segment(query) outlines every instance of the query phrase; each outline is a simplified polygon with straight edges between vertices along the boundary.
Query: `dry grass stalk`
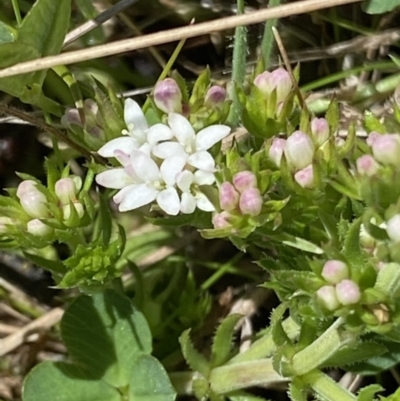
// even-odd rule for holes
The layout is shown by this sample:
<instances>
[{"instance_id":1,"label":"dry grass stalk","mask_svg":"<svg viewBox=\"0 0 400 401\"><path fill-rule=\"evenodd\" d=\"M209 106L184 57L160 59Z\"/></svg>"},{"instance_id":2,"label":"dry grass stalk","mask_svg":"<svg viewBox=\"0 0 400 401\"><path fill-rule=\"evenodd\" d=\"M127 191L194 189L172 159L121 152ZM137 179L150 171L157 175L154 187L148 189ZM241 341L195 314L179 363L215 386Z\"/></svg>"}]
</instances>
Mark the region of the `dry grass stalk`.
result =
<instances>
[{"instance_id":1,"label":"dry grass stalk","mask_svg":"<svg viewBox=\"0 0 400 401\"><path fill-rule=\"evenodd\" d=\"M280 18L307 13L321 9L353 3L359 2L362 0L305 0L272 8L260 10L246 14L227 17L197 24L164 31L93 47L33 60L17 64L13 66L0 70L0 78L51 68L60 65L66 65L118 54L172 42L187 38L199 36L213 32L228 30L243 25L250 25L265 22L266 20Z\"/></svg>"}]
</instances>

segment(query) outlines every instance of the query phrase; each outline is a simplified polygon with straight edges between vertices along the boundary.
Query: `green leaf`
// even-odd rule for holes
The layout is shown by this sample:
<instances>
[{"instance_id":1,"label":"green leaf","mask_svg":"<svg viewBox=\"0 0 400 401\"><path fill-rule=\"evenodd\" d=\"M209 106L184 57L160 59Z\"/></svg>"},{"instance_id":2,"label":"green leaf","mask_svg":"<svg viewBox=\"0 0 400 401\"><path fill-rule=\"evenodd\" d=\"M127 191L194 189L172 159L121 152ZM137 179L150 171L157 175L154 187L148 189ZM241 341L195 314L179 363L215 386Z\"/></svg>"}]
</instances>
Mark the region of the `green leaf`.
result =
<instances>
[{"instance_id":1,"label":"green leaf","mask_svg":"<svg viewBox=\"0 0 400 401\"><path fill-rule=\"evenodd\" d=\"M238 314L232 314L225 318L219 326L214 337L212 346L211 355L211 368L222 365L229 359L231 351L234 332L234 329L236 325L243 316Z\"/></svg>"},{"instance_id":2,"label":"green leaf","mask_svg":"<svg viewBox=\"0 0 400 401\"><path fill-rule=\"evenodd\" d=\"M360 232L360 228L362 220L360 217L351 224L349 229L346 235L343 246L343 251L342 249L343 254L352 267L358 267L361 269L365 266L364 260L364 256L359 242Z\"/></svg>"},{"instance_id":3,"label":"green leaf","mask_svg":"<svg viewBox=\"0 0 400 401\"><path fill-rule=\"evenodd\" d=\"M386 133L386 129L385 127L380 121L372 112L368 111L367 110L364 114L364 120L363 122L365 126L369 132L374 131L378 132L382 134Z\"/></svg>"},{"instance_id":4,"label":"green leaf","mask_svg":"<svg viewBox=\"0 0 400 401\"><path fill-rule=\"evenodd\" d=\"M129 401L174 401L176 397L176 393L164 368L158 360L149 355L141 355L135 360L131 371L129 393Z\"/></svg>"},{"instance_id":5,"label":"green leaf","mask_svg":"<svg viewBox=\"0 0 400 401\"><path fill-rule=\"evenodd\" d=\"M61 262L57 261L54 261L40 257L40 256L24 252L24 255L33 262L37 265L42 267L53 272L58 273L64 274L66 270L65 266Z\"/></svg>"},{"instance_id":6,"label":"green leaf","mask_svg":"<svg viewBox=\"0 0 400 401\"><path fill-rule=\"evenodd\" d=\"M0 21L0 45L5 43L9 43L14 42L15 38L15 33L16 33L14 29L4 23L5 22Z\"/></svg>"},{"instance_id":7,"label":"green leaf","mask_svg":"<svg viewBox=\"0 0 400 401\"><path fill-rule=\"evenodd\" d=\"M271 236L272 239L279 241L286 245L290 246L297 249L316 254L322 254L325 252L321 248L314 244L302 238L293 236L293 235L286 233L282 233L284 234L272 235Z\"/></svg>"},{"instance_id":8,"label":"green leaf","mask_svg":"<svg viewBox=\"0 0 400 401\"><path fill-rule=\"evenodd\" d=\"M183 332L179 339L184 357L191 369L200 373L205 377L208 377L210 370L210 364L205 358L205 357L196 350L193 345L190 338L190 329Z\"/></svg>"},{"instance_id":9,"label":"green leaf","mask_svg":"<svg viewBox=\"0 0 400 401\"><path fill-rule=\"evenodd\" d=\"M394 9L399 6L400 6L400 0L366 0L362 3L362 7L363 11L369 14L382 14L390 11Z\"/></svg>"},{"instance_id":10,"label":"green leaf","mask_svg":"<svg viewBox=\"0 0 400 401\"><path fill-rule=\"evenodd\" d=\"M305 389L300 380L299 380L295 378L289 386L289 393L288 391L289 396L292 401L307 401L307 397Z\"/></svg>"},{"instance_id":11,"label":"green leaf","mask_svg":"<svg viewBox=\"0 0 400 401\"><path fill-rule=\"evenodd\" d=\"M377 392L384 391L384 388L378 384L373 384L368 386L361 389L358 394L357 401L372 401L376 398L374 397Z\"/></svg>"},{"instance_id":12,"label":"green leaf","mask_svg":"<svg viewBox=\"0 0 400 401\"><path fill-rule=\"evenodd\" d=\"M338 351L321 365L320 368L329 367L340 367L357 363L367 360L374 357L378 357L388 351L384 345L378 343L372 342L360 342L355 345L345 347ZM352 370L350 366L349 370Z\"/></svg>"},{"instance_id":13,"label":"green leaf","mask_svg":"<svg viewBox=\"0 0 400 401\"><path fill-rule=\"evenodd\" d=\"M62 362L52 363L54 362L43 362L33 368L27 376L24 382L22 399L25 401L42 401L46 400L69 401L121 401L121 397L118 390L101 380L97 380L92 377L88 377L80 367L70 364Z\"/></svg>"},{"instance_id":14,"label":"green leaf","mask_svg":"<svg viewBox=\"0 0 400 401\"><path fill-rule=\"evenodd\" d=\"M126 386L130 381L130 373L135 363L135 359L143 353L150 354L152 349L151 332L143 315L135 309L129 299L110 290L91 296L81 296L72 303L65 313L61 323L61 329L62 337L71 355L76 361L89 369L97 378L101 378L108 383L118 387Z\"/></svg>"}]
</instances>

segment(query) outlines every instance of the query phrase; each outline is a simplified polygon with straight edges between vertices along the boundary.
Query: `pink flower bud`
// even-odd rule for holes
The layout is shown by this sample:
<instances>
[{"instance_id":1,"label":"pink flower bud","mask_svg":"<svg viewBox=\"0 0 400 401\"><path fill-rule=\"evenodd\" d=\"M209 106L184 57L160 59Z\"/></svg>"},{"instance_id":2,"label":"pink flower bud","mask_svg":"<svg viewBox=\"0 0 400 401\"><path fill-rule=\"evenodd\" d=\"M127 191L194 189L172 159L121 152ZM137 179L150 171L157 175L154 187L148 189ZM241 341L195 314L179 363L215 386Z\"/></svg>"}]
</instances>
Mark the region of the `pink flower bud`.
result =
<instances>
[{"instance_id":1,"label":"pink flower bud","mask_svg":"<svg viewBox=\"0 0 400 401\"><path fill-rule=\"evenodd\" d=\"M369 135L366 140L366 143L368 144L371 148L376 139L380 137L381 135L381 134L375 131L372 131Z\"/></svg>"},{"instance_id":2,"label":"pink flower bud","mask_svg":"<svg viewBox=\"0 0 400 401\"><path fill-rule=\"evenodd\" d=\"M212 222L215 229L223 229L231 226L231 224L226 220L231 216L229 212L223 211L223 212L215 214L212 219Z\"/></svg>"},{"instance_id":3,"label":"pink flower bud","mask_svg":"<svg viewBox=\"0 0 400 401\"><path fill-rule=\"evenodd\" d=\"M274 139L269 150L269 154L268 155L272 162L278 167L280 167L280 165L282 157L286 144L286 140L284 139L278 138L274 138Z\"/></svg>"},{"instance_id":4,"label":"pink flower bud","mask_svg":"<svg viewBox=\"0 0 400 401\"><path fill-rule=\"evenodd\" d=\"M314 166L310 165L303 169L298 171L294 176L295 181L303 188L307 188L312 189L314 186L314 180L313 167Z\"/></svg>"},{"instance_id":5,"label":"pink flower bud","mask_svg":"<svg viewBox=\"0 0 400 401\"><path fill-rule=\"evenodd\" d=\"M343 305L349 305L356 304L361 299L361 295L359 287L353 280L345 279L336 285L336 295L339 302Z\"/></svg>"},{"instance_id":6,"label":"pink flower bud","mask_svg":"<svg viewBox=\"0 0 400 401\"><path fill-rule=\"evenodd\" d=\"M166 113L176 112L178 113L182 112L182 94L180 89L176 81L170 78L165 79L157 83L154 89L154 100L157 107L161 110Z\"/></svg>"},{"instance_id":7,"label":"pink flower bud","mask_svg":"<svg viewBox=\"0 0 400 401\"><path fill-rule=\"evenodd\" d=\"M400 214L395 214L392 218L391 217L387 223L386 231L390 239L395 242L400 242Z\"/></svg>"},{"instance_id":8,"label":"pink flower bud","mask_svg":"<svg viewBox=\"0 0 400 401\"><path fill-rule=\"evenodd\" d=\"M315 143L318 147L328 140L329 136L329 125L326 119L322 118L313 118L311 122L311 127L312 139L313 137Z\"/></svg>"},{"instance_id":9,"label":"pink flower bud","mask_svg":"<svg viewBox=\"0 0 400 401\"><path fill-rule=\"evenodd\" d=\"M315 148L313 143L310 137L304 133L300 131L295 131L287 140L285 150L284 148L285 155L290 165L297 170L301 170L311 164L312 164L314 153Z\"/></svg>"},{"instance_id":10,"label":"pink flower bud","mask_svg":"<svg viewBox=\"0 0 400 401\"><path fill-rule=\"evenodd\" d=\"M371 155L364 155L357 159L356 164L357 170L360 175L365 175L369 177L373 176L374 175L378 172L379 166L379 165Z\"/></svg>"},{"instance_id":11,"label":"pink flower bud","mask_svg":"<svg viewBox=\"0 0 400 401\"><path fill-rule=\"evenodd\" d=\"M262 197L258 188L249 188L244 190L240 197L239 206L240 210L242 214L247 214L251 216L256 216L260 214L262 208L263 202Z\"/></svg>"},{"instance_id":12,"label":"pink flower bud","mask_svg":"<svg viewBox=\"0 0 400 401\"><path fill-rule=\"evenodd\" d=\"M338 308L339 306L339 302L337 298L335 288L332 286L326 285L317 290L316 294L318 299L321 303L327 310L332 311Z\"/></svg>"},{"instance_id":13,"label":"pink flower bud","mask_svg":"<svg viewBox=\"0 0 400 401\"><path fill-rule=\"evenodd\" d=\"M396 134L386 134L384 135L374 136L372 140L370 141L374 158L379 162L383 164L400 165L400 136Z\"/></svg>"},{"instance_id":14,"label":"pink flower bud","mask_svg":"<svg viewBox=\"0 0 400 401\"><path fill-rule=\"evenodd\" d=\"M226 211L231 211L237 207L239 200L239 195L232 184L229 182L223 182L219 190L219 200L221 209L225 210Z\"/></svg>"},{"instance_id":15,"label":"pink flower bud","mask_svg":"<svg viewBox=\"0 0 400 401\"><path fill-rule=\"evenodd\" d=\"M259 75L255 78L254 83L265 95L269 95L276 88L277 98L277 103L283 102L289 94L292 88L292 83L291 78L289 74L284 68L279 68L271 72L267 71Z\"/></svg>"},{"instance_id":16,"label":"pink flower bud","mask_svg":"<svg viewBox=\"0 0 400 401\"><path fill-rule=\"evenodd\" d=\"M84 214L84 209L83 205L79 202L74 202L76 203L73 203L75 209L77 213L79 218L82 218ZM68 204L63 207L63 218L64 220L68 220L70 218L71 214L71 208L69 204Z\"/></svg>"},{"instance_id":17,"label":"pink flower bud","mask_svg":"<svg viewBox=\"0 0 400 401\"><path fill-rule=\"evenodd\" d=\"M17 190L17 197L19 197L20 201L22 207L29 216L36 218L46 217L48 216L47 203L47 199L45 195L37 189L35 182L31 180L27 180L20 183Z\"/></svg>"},{"instance_id":18,"label":"pink flower bud","mask_svg":"<svg viewBox=\"0 0 400 401\"><path fill-rule=\"evenodd\" d=\"M70 178L63 178L59 180L58 180L55 185L55 192L61 203L63 205L69 204L70 201L75 201L76 199L77 187L76 189L75 182Z\"/></svg>"},{"instance_id":19,"label":"pink flower bud","mask_svg":"<svg viewBox=\"0 0 400 401\"><path fill-rule=\"evenodd\" d=\"M208 107L213 108L217 108L221 107L224 102L226 98L226 90L223 88L219 86L211 86L205 95L205 99L204 104Z\"/></svg>"},{"instance_id":20,"label":"pink flower bud","mask_svg":"<svg viewBox=\"0 0 400 401\"><path fill-rule=\"evenodd\" d=\"M245 190L249 188L257 188L257 179L254 173L250 171L243 171L238 173L233 176L233 184L237 191L241 193Z\"/></svg>"},{"instance_id":21,"label":"pink flower bud","mask_svg":"<svg viewBox=\"0 0 400 401\"><path fill-rule=\"evenodd\" d=\"M53 228L43 223L38 219L33 219L27 223L27 230L30 234L41 237L45 237L49 235L53 232Z\"/></svg>"},{"instance_id":22,"label":"pink flower bud","mask_svg":"<svg viewBox=\"0 0 400 401\"><path fill-rule=\"evenodd\" d=\"M329 260L324 264L321 275L328 283L332 284L336 284L349 277L349 273L348 266L343 262L339 260Z\"/></svg>"}]
</instances>

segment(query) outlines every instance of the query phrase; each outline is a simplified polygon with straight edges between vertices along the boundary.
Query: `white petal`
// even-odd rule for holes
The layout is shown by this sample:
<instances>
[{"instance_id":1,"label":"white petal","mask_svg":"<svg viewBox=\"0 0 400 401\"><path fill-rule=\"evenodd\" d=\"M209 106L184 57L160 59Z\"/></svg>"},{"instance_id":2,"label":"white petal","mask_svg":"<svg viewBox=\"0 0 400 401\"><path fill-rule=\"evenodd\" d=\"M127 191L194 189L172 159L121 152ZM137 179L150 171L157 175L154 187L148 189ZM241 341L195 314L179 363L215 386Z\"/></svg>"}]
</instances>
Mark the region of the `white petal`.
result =
<instances>
[{"instance_id":1,"label":"white petal","mask_svg":"<svg viewBox=\"0 0 400 401\"><path fill-rule=\"evenodd\" d=\"M148 156L151 157L151 151L152 147L149 143L145 142L144 144L140 146L138 150L144 153Z\"/></svg>"},{"instance_id":2,"label":"white petal","mask_svg":"<svg viewBox=\"0 0 400 401\"><path fill-rule=\"evenodd\" d=\"M187 214L191 214L195 211L196 207L196 201L194 197L189 193L186 192L182 194L181 204L180 209L182 213Z\"/></svg>"},{"instance_id":3,"label":"white petal","mask_svg":"<svg viewBox=\"0 0 400 401\"><path fill-rule=\"evenodd\" d=\"M160 172L162 177L164 181L168 186L172 186L176 184L177 175L181 172L186 163L186 157L181 155L182 156L175 156L164 160L160 168Z\"/></svg>"},{"instance_id":4,"label":"white petal","mask_svg":"<svg viewBox=\"0 0 400 401\"><path fill-rule=\"evenodd\" d=\"M148 126L146 119L140 107L136 102L129 98L125 100L124 111L124 119L129 132L127 133L130 135L137 138L142 142L146 140L145 136Z\"/></svg>"},{"instance_id":5,"label":"white petal","mask_svg":"<svg viewBox=\"0 0 400 401\"><path fill-rule=\"evenodd\" d=\"M185 153L184 149L183 149L182 145L177 142L172 142L168 141L157 145L153 148L152 153L157 157L161 159L165 159L171 157L179 155L184 155Z\"/></svg>"},{"instance_id":6,"label":"white petal","mask_svg":"<svg viewBox=\"0 0 400 401\"><path fill-rule=\"evenodd\" d=\"M208 171L214 171L215 166L215 162L211 154L206 151L199 151L189 156L187 160L188 164L192 166L201 170Z\"/></svg>"},{"instance_id":7,"label":"white petal","mask_svg":"<svg viewBox=\"0 0 400 401\"><path fill-rule=\"evenodd\" d=\"M135 187L137 186L137 184L133 184L123 188L119 191L117 193L113 198L113 201L117 204L121 203L126 194Z\"/></svg>"},{"instance_id":8,"label":"white petal","mask_svg":"<svg viewBox=\"0 0 400 401\"><path fill-rule=\"evenodd\" d=\"M125 166L130 164L130 158L128 154L121 150L115 150L114 152L114 156L122 166Z\"/></svg>"},{"instance_id":9,"label":"white petal","mask_svg":"<svg viewBox=\"0 0 400 401\"><path fill-rule=\"evenodd\" d=\"M159 123L160 124L156 124L149 129L147 133L147 140L149 144L154 145L162 141L169 140L173 138L173 133L169 127L163 124Z\"/></svg>"},{"instance_id":10,"label":"white petal","mask_svg":"<svg viewBox=\"0 0 400 401\"><path fill-rule=\"evenodd\" d=\"M171 215L176 215L179 213L180 207L180 202L179 197L175 188L171 187L168 188L160 192L157 196L157 202L160 208L168 214Z\"/></svg>"},{"instance_id":11,"label":"white petal","mask_svg":"<svg viewBox=\"0 0 400 401\"><path fill-rule=\"evenodd\" d=\"M214 173L208 171L198 170L194 173L195 178L195 182L199 185L212 185L215 181L215 177Z\"/></svg>"},{"instance_id":12,"label":"white petal","mask_svg":"<svg viewBox=\"0 0 400 401\"><path fill-rule=\"evenodd\" d=\"M152 187L145 184L139 184L128 187L127 186L127 190L123 189L118 193L114 197L114 201L119 204L119 211L123 212L135 209L148 204L154 201L157 197L158 191Z\"/></svg>"},{"instance_id":13,"label":"white petal","mask_svg":"<svg viewBox=\"0 0 400 401\"><path fill-rule=\"evenodd\" d=\"M189 192L192 184L194 180L194 176L193 173L187 170L183 170L180 174L179 173L176 180L178 188L183 192Z\"/></svg>"},{"instance_id":14,"label":"white petal","mask_svg":"<svg viewBox=\"0 0 400 401\"><path fill-rule=\"evenodd\" d=\"M131 154L131 165L134 171L139 178L144 182L153 182L160 179L160 174L159 169L157 165L154 160L152 160L149 156L142 152L134 150Z\"/></svg>"},{"instance_id":15,"label":"white petal","mask_svg":"<svg viewBox=\"0 0 400 401\"><path fill-rule=\"evenodd\" d=\"M196 136L196 150L207 150L215 144L220 141L224 138L228 136L231 130L231 128L225 125L212 125L201 130Z\"/></svg>"},{"instance_id":16,"label":"white petal","mask_svg":"<svg viewBox=\"0 0 400 401\"><path fill-rule=\"evenodd\" d=\"M99 149L97 153L103 157L114 157L114 151L121 150L126 153L130 154L132 150L137 149L136 141L129 137L120 137L112 140L108 142Z\"/></svg>"},{"instance_id":17,"label":"white petal","mask_svg":"<svg viewBox=\"0 0 400 401\"><path fill-rule=\"evenodd\" d=\"M191 144L195 139L195 133L193 127L187 119L181 115L176 113L170 113L168 116L168 123L171 128L174 135L180 144L181 144L185 147Z\"/></svg>"},{"instance_id":18,"label":"white petal","mask_svg":"<svg viewBox=\"0 0 400 401\"><path fill-rule=\"evenodd\" d=\"M108 188L117 189L121 189L133 183L133 179L125 172L124 168L114 168L116 169L107 170L98 174L96 177L96 183L104 187Z\"/></svg>"},{"instance_id":19,"label":"white petal","mask_svg":"<svg viewBox=\"0 0 400 401\"><path fill-rule=\"evenodd\" d=\"M209 212L215 211L215 209L213 205L206 196L202 193L197 193L195 197L197 205L198 208L204 211Z\"/></svg>"}]
</instances>

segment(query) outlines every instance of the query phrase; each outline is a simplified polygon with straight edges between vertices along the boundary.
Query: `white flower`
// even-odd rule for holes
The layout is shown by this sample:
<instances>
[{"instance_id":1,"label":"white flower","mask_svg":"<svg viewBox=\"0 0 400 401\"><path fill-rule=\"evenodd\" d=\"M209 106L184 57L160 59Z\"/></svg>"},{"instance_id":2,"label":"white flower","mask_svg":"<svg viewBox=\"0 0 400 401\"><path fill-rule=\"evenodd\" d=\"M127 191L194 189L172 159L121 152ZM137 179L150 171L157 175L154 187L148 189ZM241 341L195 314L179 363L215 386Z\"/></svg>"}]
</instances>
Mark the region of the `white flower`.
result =
<instances>
[{"instance_id":1,"label":"white flower","mask_svg":"<svg viewBox=\"0 0 400 401\"><path fill-rule=\"evenodd\" d=\"M125 100L124 113L124 118L127 129L122 131L123 136L113 139L100 148L97 152L104 157L115 157L115 151L120 150L129 155L134 150L140 150L146 153L150 152L149 144L153 145L162 140L167 140L172 138L169 129L168 133L163 127L169 128L161 124L157 124L149 129L147 121L139 105L133 100L129 98Z\"/></svg>"},{"instance_id":2,"label":"white flower","mask_svg":"<svg viewBox=\"0 0 400 401\"><path fill-rule=\"evenodd\" d=\"M162 131L164 139L170 136L170 140L175 137L176 141L164 140L166 141L156 144L152 149L152 154L161 159L165 159L172 156L180 154L186 156L188 164L200 170L211 172L215 171L215 160L207 150L227 136L230 132L230 127L223 125L214 125L204 128L196 134L192 126L188 120L180 114L174 113L168 114L168 123L169 127L161 124L152 127L155 132L163 126ZM158 140L162 133L155 133Z\"/></svg>"},{"instance_id":3,"label":"white flower","mask_svg":"<svg viewBox=\"0 0 400 401\"><path fill-rule=\"evenodd\" d=\"M196 185L200 186L203 185L212 185L215 181L215 177L213 173L199 170L193 174L191 171L185 170L177 174L176 183L178 187L182 192L180 206L180 211L185 214L190 214L195 211L196 207L204 211L210 212L216 209L205 195L196 189Z\"/></svg>"},{"instance_id":4,"label":"white flower","mask_svg":"<svg viewBox=\"0 0 400 401\"><path fill-rule=\"evenodd\" d=\"M177 215L180 210L180 201L178 193L175 187L176 179L177 175L181 172L186 162L185 158L182 155L174 156L163 161L160 167L147 155L141 151L133 150L130 159L130 164L122 168L118 168L106 171L97 175L96 182L101 185L109 188L120 189L113 199L118 205L121 212L132 210L156 201L160 208L166 213L170 215Z\"/></svg>"}]
</instances>

